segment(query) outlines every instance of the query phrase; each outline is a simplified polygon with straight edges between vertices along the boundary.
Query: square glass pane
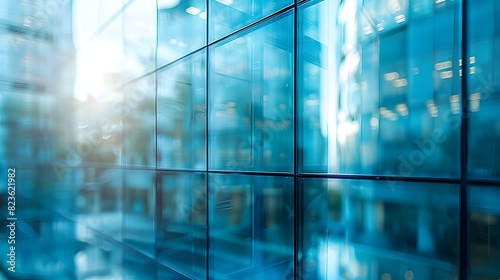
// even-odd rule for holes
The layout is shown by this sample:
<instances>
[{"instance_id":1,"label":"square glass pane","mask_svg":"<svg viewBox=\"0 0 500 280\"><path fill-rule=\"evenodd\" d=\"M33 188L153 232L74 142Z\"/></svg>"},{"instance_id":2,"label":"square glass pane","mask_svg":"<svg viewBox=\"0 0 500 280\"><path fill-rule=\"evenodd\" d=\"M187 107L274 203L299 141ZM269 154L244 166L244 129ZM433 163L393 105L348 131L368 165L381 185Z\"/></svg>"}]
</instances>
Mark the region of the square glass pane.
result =
<instances>
[{"instance_id":1,"label":"square glass pane","mask_svg":"<svg viewBox=\"0 0 500 280\"><path fill-rule=\"evenodd\" d=\"M183 173L163 172L159 174L158 181L161 192L161 211L159 221L161 222L157 226L157 258L161 263L194 279L204 279L206 274L206 173Z\"/></svg>"},{"instance_id":2,"label":"square glass pane","mask_svg":"<svg viewBox=\"0 0 500 280\"><path fill-rule=\"evenodd\" d=\"M293 178L287 177L280 177L228 174L209 174L209 206L209 259L209 274L211 279L281 279L293 264L294 217Z\"/></svg>"},{"instance_id":3,"label":"square glass pane","mask_svg":"<svg viewBox=\"0 0 500 280\"><path fill-rule=\"evenodd\" d=\"M118 169L111 169L91 168L79 168L74 170L79 174L78 178L80 182L75 182L76 189L75 208L77 215L77 222L90 228L96 231L110 236L115 239L120 240L122 236L123 220L122 210L123 208L122 194L123 186L122 170Z\"/></svg>"},{"instance_id":4,"label":"square glass pane","mask_svg":"<svg viewBox=\"0 0 500 280\"><path fill-rule=\"evenodd\" d=\"M500 207L498 201L500 194L500 188L497 186L471 186L469 189L469 238L468 242L469 246L469 276L471 280L493 279L497 279L500 274L500 268L498 264L500 260Z\"/></svg>"},{"instance_id":5,"label":"square glass pane","mask_svg":"<svg viewBox=\"0 0 500 280\"><path fill-rule=\"evenodd\" d=\"M155 172L148 170L124 170L124 210L125 214L124 231L124 243L145 254L151 256L155 256L155 215L156 207L155 180Z\"/></svg>"},{"instance_id":6,"label":"square glass pane","mask_svg":"<svg viewBox=\"0 0 500 280\"><path fill-rule=\"evenodd\" d=\"M206 9L206 0L192 0L188 1L182 0L158 0L158 41L157 64L159 66L163 65L204 46L206 43L206 20L207 16Z\"/></svg>"},{"instance_id":7,"label":"square glass pane","mask_svg":"<svg viewBox=\"0 0 500 280\"><path fill-rule=\"evenodd\" d=\"M155 166L156 165L155 109L155 86L156 88L155 74L151 74L123 87L122 117L119 123L123 128L122 136L123 149L122 153L123 157L122 163L126 165Z\"/></svg>"},{"instance_id":8,"label":"square glass pane","mask_svg":"<svg viewBox=\"0 0 500 280\"><path fill-rule=\"evenodd\" d=\"M460 101L460 5L453 1L444 6L434 1L365 1L361 2L351 1L328 0L307 2L299 6L298 25L298 128L299 172L309 173L378 174L404 176L458 177L459 173ZM426 5L431 5L433 14L429 15Z\"/></svg>"},{"instance_id":9,"label":"square glass pane","mask_svg":"<svg viewBox=\"0 0 500 280\"><path fill-rule=\"evenodd\" d=\"M216 170L279 171L281 172L293 172L293 32L293 13L288 13L264 23L250 31L228 39L209 48L210 63L209 74L209 149L209 169Z\"/></svg>"},{"instance_id":10,"label":"square glass pane","mask_svg":"<svg viewBox=\"0 0 500 280\"><path fill-rule=\"evenodd\" d=\"M206 170L206 51L203 50L171 65L158 71L157 98L157 139L158 143L157 164L159 168Z\"/></svg>"},{"instance_id":11,"label":"square glass pane","mask_svg":"<svg viewBox=\"0 0 500 280\"><path fill-rule=\"evenodd\" d=\"M299 253L302 257L298 269L301 279L342 279L348 275L350 279L454 279L458 273L459 233L459 189L457 185L430 183L418 183L362 180L343 180L308 178L299 180L299 213L304 213L299 218Z\"/></svg>"},{"instance_id":12,"label":"square glass pane","mask_svg":"<svg viewBox=\"0 0 500 280\"><path fill-rule=\"evenodd\" d=\"M211 42L231 33L271 14L283 8L292 4L294 0L277 0L273 1L261 0L208 0L209 6L209 38Z\"/></svg>"},{"instance_id":13,"label":"square glass pane","mask_svg":"<svg viewBox=\"0 0 500 280\"><path fill-rule=\"evenodd\" d=\"M500 2L487 0L485 1L470 1L468 6L469 18L469 52L467 76L469 88L467 90L468 95L469 125L469 175L477 178L481 177L488 178L500 179L500 99L499 95L500 87L500 63L496 62L496 58L500 55L500 25L497 20L500 15Z\"/></svg>"}]
</instances>

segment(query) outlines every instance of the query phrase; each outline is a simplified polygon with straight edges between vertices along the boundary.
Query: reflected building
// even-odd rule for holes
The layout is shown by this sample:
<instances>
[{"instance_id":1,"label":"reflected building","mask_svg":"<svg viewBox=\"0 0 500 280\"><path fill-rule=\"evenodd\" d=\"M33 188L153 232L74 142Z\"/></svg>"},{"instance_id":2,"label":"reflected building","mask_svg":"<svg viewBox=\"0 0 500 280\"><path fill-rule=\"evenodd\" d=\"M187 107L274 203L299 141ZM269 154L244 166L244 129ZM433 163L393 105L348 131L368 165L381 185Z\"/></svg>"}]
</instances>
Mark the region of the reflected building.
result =
<instances>
[{"instance_id":1,"label":"reflected building","mask_svg":"<svg viewBox=\"0 0 500 280\"><path fill-rule=\"evenodd\" d=\"M87 0L8 1L0 2L0 53L2 58L0 108L0 167L17 169L17 246L19 270L15 275L8 271L9 264L4 261L0 268L7 277L23 279L469 279L498 279L500 254L499 167L497 95L498 85L497 62L500 2L492 0L463 1L457 0ZM5 189L0 199L8 200Z\"/></svg>"}]
</instances>

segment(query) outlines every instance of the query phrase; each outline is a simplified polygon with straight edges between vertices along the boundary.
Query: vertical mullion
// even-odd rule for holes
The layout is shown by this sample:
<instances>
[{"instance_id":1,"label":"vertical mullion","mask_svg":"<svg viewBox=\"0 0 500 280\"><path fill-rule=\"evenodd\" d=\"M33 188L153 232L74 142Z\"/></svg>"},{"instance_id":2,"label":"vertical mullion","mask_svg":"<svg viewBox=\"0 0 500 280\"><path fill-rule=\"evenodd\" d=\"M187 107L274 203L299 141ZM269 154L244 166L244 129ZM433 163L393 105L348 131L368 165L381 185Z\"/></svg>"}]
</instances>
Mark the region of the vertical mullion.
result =
<instances>
[{"instance_id":1,"label":"vertical mullion","mask_svg":"<svg viewBox=\"0 0 500 280\"><path fill-rule=\"evenodd\" d=\"M294 43L293 54L293 76L294 80L293 93L293 109L294 119L293 142L293 161L294 163L293 170L294 206L294 217L293 221L294 225L293 251L293 271L294 279L299 279L299 265L298 254L299 242L298 235L299 231L298 216L300 212L298 209L298 185L297 181L298 165L298 126L299 119L298 116L297 102L298 98L297 82L298 74L297 76L298 64L298 16L297 1L294 1L293 12L294 18L293 27L294 31L293 38Z\"/></svg>"},{"instance_id":2,"label":"vertical mullion","mask_svg":"<svg viewBox=\"0 0 500 280\"><path fill-rule=\"evenodd\" d=\"M209 68L209 49L208 44L209 36L210 4L210 0L205 0L206 8L206 16L205 45L205 112L205 158L205 203L205 224L205 242L206 246L205 253L205 278L208 280L209 278L210 265L209 258L210 238L209 234L210 226L209 228L210 214L209 216L210 192L209 186L210 180L208 171L209 169L209 107L210 102L209 97Z\"/></svg>"},{"instance_id":3,"label":"vertical mullion","mask_svg":"<svg viewBox=\"0 0 500 280\"><path fill-rule=\"evenodd\" d=\"M155 156L155 176L154 184L155 193L154 191L155 199L155 207L154 228L154 257L157 262L159 253L158 251L159 243L158 239L160 235L159 232L161 230L162 220L162 209L163 205L162 198L161 180L160 175L158 171L158 73L157 69L158 43L158 4L156 0L156 34L154 56L154 67L155 71L153 75L154 75L154 105L155 103L154 112L154 118L155 131L154 135L155 139L155 150L154 148ZM159 273L155 274L158 275Z\"/></svg>"},{"instance_id":4,"label":"vertical mullion","mask_svg":"<svg viewBox=\"0 0 500 280\"><path fill-rule=\"evenodd\" d=\"M460 265L459 269L460 275L460 279L467 279L468 273L468 259L469 255L468 248L468 202L467 179L468 151L468 129L469 125L468 98L468 79L469 75L468 42L468 14L467 9L469 0L463 0L461 10L462 25L461 40L463 68L462 72L461 87L462 110L461 127L460 172L460 223L460 255Z\"/></svg>"}]
</instances>

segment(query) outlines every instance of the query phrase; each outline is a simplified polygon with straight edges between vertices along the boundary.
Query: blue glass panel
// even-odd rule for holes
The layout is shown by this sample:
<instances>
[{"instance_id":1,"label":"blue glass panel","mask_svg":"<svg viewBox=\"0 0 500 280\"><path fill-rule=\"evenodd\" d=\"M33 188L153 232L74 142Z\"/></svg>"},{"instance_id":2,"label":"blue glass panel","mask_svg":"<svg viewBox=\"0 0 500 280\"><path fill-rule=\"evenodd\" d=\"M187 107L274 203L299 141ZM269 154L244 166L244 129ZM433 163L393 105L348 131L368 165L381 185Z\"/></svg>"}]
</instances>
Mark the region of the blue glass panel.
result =
<instances>
[{"instance_id":1,"label":"blue glass panel","mask_svg":"<svg viewBox=\"0 0 500 280\"><path fill-rule=\"evenodd\" d=\"M500 140L499 102L500 98L498 94L500 87L500 64L494 61L500 54L500 27L496 19L500 13L500 2L487 0L485 1L470 1L468 6L469 16L469 26L470 34L468 42L469 46L469 53L467 74L469 89L468 87L469 133L469 174L474 177L500 178L500 151L498 147Z\"/></svg>"},{"instance_id":2,"label":"blue glass panel","mask_svg":"<svg viewBox=\"0 0 500 280\"><path fill-rule=\"evenodd\" d=\"M158 41L157 64L159 66L170 62L202 47L206 44L206 22L207 16L205 0L175 1L157 1L158 5Z\"/></svg>"},{"instance_id":3,"label":"blue glass panel","mask_svg":"<svg viewBox=\"0 0 500 280\"><path fill-rule=\"evenodd\" d=\"M160 222L157 226L158 232L157 243L156 247L157 251L157 257L160 262L177 271L194 279L203 279L206 275L206 174L202 173L177 173L165 172L159 174L158 183L161 189L161 214Z\"/></svg>"},{"instance_id":4,"label":"blue glass panel","mask_svg":"<svg viewBox=\"0 0 500 280\"><path fill-rule=\"evenodd\" d=\"M307 2L298 7L298 114L299 124L298 147L299 171L304 173L387 174L401 176L420 176L457 177L459 173L460 99L460 71L459 67L460 51L460 4L449 0L445 6L438 1L345 1L331 0Z\"/></svg>"},{"instance_id":5,"label":"blue glass panel","mask_svg":"<svg viewBox=\"0 0 500 280\"><path fill-rule=\"evenodd\" d=\"M125 213L124 232L124 242L139 251L150 256L155 256L155 209L156 205L155 182L155 172L148 170L124 170L124 209Z\"/></svg>"},{"instance_id":6,"label":"blue glass panel","mask_svg":"<svg viewBox=\"0 0 500 280\"><path fill-rule=\"evenodd\" d=\"M122 138L123 148L123 164L127 165L156 166L155 125L155 74L151 74L132 83L124 87L123 91L122 112L121 118L119 124L123 126Z\"/></svg>"},{"instance_id":7,"label":"blue glass panel","mask_svg":"<svg viewBox=\"0 0 500 280\"><path fill-rule=\"evenodd\" d=\"M157 119L158 167L163 168L206 170L206 51L200 51L170 66L159 71L158 76Z\"/></svg>"},{"instance_id":8,"label":"blue glass panel","mask_svg":"<svg viewBox=\"0 0 500 280\"><path fill-rule=\"evenodd\" d=\"M459 205L459 189L457 185L430 183L417 183L386 181L352 180L318 179L299 179L299 195L300 201L298 211L304 215L300 217L299 251L302 258L299 262L299 271L302 279L340 279L344 277L355 279L443 279L456 277L458 271Z\"/></svg>"},{"instance_id":9,"label":"blue glass panel","mask_svg":"<svg viewBox=\"0 0 500 280\"><path fill-rule=\"evenodd\" d=\"M293 221L294 214L293 205L293 179L288 177L280 177L226 174L210 174L208 187L209 193L209 265L209 273L211 278L216 279L226 278L239 279L281 279L289 270L293 263L293 242L294 238Z\"/></svg>"},{"instance_id":10,"label":"blue glass panel","mask_svg":"<svg viewBox=\"0 0 500 280\"><path fill-rule=\"evenodd\" d=\"M209 0L209 37L211 42L250 24L271 14L283 8L292 4L294 0L277 0L273 1L261 0L244 1L240 0Z\"/></svg>"},{"instance_id":11,"label":"blue glass panel","mask_svg":"<svg viewBox=\"0 0 500 280\"><path fill-rule=\"evenodd\" d=\"M209 142L209 170L238 170L291 172L293 168L293 31L293 16L290 12L264 23L251 31L209 47L210 64L209 83L209 131L211 132Z\"/></svg>"},{"instance_id":12,"label":"blue glass panel","mask_svg":"<svg viewBox=\"0 0 500 280\"><path fill-rule=\"evenodd\" d=\"M77 196L71 198L75 200L75 207L78 214L78 222L96 231L109 235L115 239L121 240L122 235L123 219L122 210L123 204L122 199L123 177L122 170L116 169L82 168L78 174L81 181L72 186L76 187Z\"/></svg>"},{"instance_id":13,"label":"blue glass panel","mask_svg":"<svg viewBox=\"0 0 500 280\"><path fill-rule=\"evenodd\" d=\"M469 238L468 242L469 246L469 275L471 280L488 279L496 279L500 273L500 268L498 264L500 260L500 208L498 202L500 195L500 188L496 187L472 186L469 190Z\"/></svg>"},{"instance_id":14,"label":"blue glass panel","mask_svg":"<svg viewBox=\"0 0 500 280\"><path fill-rule=\"evenodd\" d=\"M145 73L154 69L156 64L157 26L157 0L141 0L139 1L132 1L126 8L123 13L123 21L124 31L123 36L124 54L123 65L125 80L129 80L140 76Z\"/></svg>"}]
</instances>

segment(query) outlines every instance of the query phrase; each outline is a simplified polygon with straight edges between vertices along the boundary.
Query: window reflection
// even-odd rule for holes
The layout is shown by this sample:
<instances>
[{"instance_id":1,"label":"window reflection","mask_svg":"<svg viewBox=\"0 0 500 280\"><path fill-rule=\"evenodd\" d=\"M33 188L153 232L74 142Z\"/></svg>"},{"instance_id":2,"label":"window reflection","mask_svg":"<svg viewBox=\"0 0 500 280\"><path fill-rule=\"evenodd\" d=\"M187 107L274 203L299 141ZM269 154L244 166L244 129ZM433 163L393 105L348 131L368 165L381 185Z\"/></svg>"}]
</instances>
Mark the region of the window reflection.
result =
<instances>
[{"instance_id":1,"label":"window reflection","mask_svg":"<svg viewBox=\"0 0 500 280\"><path fill-rule=\"evenodd\" d=\"M206 4L204 0L181 1L182 0L158 0L158 49L157 60L159 66L172 61L206 45L206 21L207 17L206 8Z\"/></svg>"},{"instance_id":2,"label":"window reflection","mask_svg":"<svg viewBox=\"0 0 500 280\"><path fill-rule=\"evenodd\" d=\"M299 263L299 270L302 277L314 279L338 279L342 278L369 279L388 279L386 275L391 275L392 279L405 279L406 272L413 275L415 279L443 279L456 277L458 270L458 228L459 220L458 201L459 189L456 185L395 182L383 182L323 179L311 179L300 179L301 211L305 215L300 218L303 231L300 247L302 258Z\"/></svg>"},{"instance_id":3,"label":"window reflection","mask_svg":"<svg viewBox=\"0 0 500 280\"><path fill-rule=\"evenodd\" d=\"M74 22L75 44L79 46L88 39L104 24L115 14L119 12L126 2L130 2L135 0L72 0L66 2L68 3L72 2ZM46 13L47 10L55 6L51 3L46 3L40 7L42 13ZM32 5L34 5L33 1L25 1ZM59 1L56 3L60 3L64 1Z\"/></svg>"},{"instance_id":4,"label":"window reflection","mask_svg":"<svg viewBox=\"0 0 500 280\"><path fill-rule=\"evenodd\" d=\"M500 210L497 201L500 194L500 190L496 187L486 187L470 186L469 227L469 249L470 279L493 279L498 277L500 270L497 264L500 257L500 225L499 221L500 215Z\"/></svg>"},{"instance_id":5,"label":"window reflection","mask_svg":"<svg viewBox=\"0 0 500 280\"><path fill-rule=\"evenodd\" d=\"M155 172L147 170L126 170L124 173L124 192L125 190L124 207L125 214L124 239L125 243L139 251L150 256L155 256L155 247L154 249L155 241L154 222L156 202L155 201Z\"/></svg>"},{"instance_id":6,"label":"window reflection","mask_svg":"<svg viewBox=\"0 0 500 280\"><path fill-rule=\"evenodd\" d=\"M458 177L458 155L460 124L460 71L459 66L460 52L458 3L450 3L443 5L432 1L364 1L362 5L359 1L333 1L311 2L299 8L299 105L299 158L301 172L315 172L361 174L389 174L401 176L427 176ZM435 8L428 11L430 2ZM434 39L422 41L422 37Z\"/></svg>"},{"instance_id":7,"label":"window reflection","mask_svg":"<svg viewBox=\"0 0 500 280\"><path fill-rule=\"evenodd\" d=\"M123 163L130 165L155 166L156 162L155 143L156 139L155 134L155 74L151 74L124 87L123 92L123 99L121 104L122 113L119 125L123 126Z\"/></svg>"},{"instance_id":8,"label":"window reflection","mask_svg":"<svg viewBox=\"0 0 500 280\"><path fill-rule=\"evenodd\" d=\"M135 77L127 77L123 68L124 48L123 42L124 34L123 14L119 14L117 18L108 25L91 40L80 46L76 46L76 63L75 67L76 73L73 95L77 100L85 101L88 98L93 98L99 100L105 98L106 95L116 87Z\"/></svg>"},{"instance_id":9,"label":"window reflection","mask_svg":"<svg viewBox=\"0 0 500 280\"><path fill-rule=\"evenodd\" d=\"M230 174L210 174L209 179L209 227L210 247L209 251L210 277L215 279L224 278L232 278L257 279L251 277L263 277L267 279L278 279L283 277L293 258L293 179L287 177L253 176Z\"/></svg>"},{"instance_id":10,"label":"window reflection","mask_svg":"<svg viewBox=\"0 0 500 280\"><path fill-rule=\"evenodd\" d=\"M138 77L143 74L155 68L156 44L157 29L156 27L157 23L156 0L141 0L139 1L134 1L126 7L123 13L124 29L124 73L132 78Z\"/></svg>"},{"instance_id":11,"label":"window reflection","mask_svg":"<svg viewBox=\"0 0 500 280\"><path fill-rule=\"evenodd\" d=\"M176 270L195 279L205 279L206 270L206 175L199 173L165 173L160 174L158 183L160 184L162 193L161 200L161 214L160 223L157 227L158 231L157 251L159 261Z\"/></svg>"},{"instance_id":12,"label":"window reflection","mask_svg":"<svg viewBox=\"0 0 500 280\"><path fill-rule=\"evenodd\" d=\"M273 1L259 0L254 0L250 1L244 0L209 0L209 31L210 41L213 41L238 29L252 23L285 7L292 4L294 0L277 0Z\"/></svg>"},{"instance_id":13,"label":"window reflection","mask_svg":"<svg viewBox=\"0 0 500 280\"><path fill-rule=\"evenodd\" d=\"M500 0L475 0L462 7L462 0L324 0L294 1L236 0L0 0L0 130L0 169L17 168L17 224L19 278L81 279L92 278L204 279L207 275L215 279L457 279L460 270L473 279L498 279L500 252L497 200L500 190L494 183L500 171L498 94L500 43L498 38ZM461 119L467 119L468 168L459 170ZM479 185L467 186L467 204L460 205L458 184L460 173ZM366 175L404 176L409 182L419 178L427 183L370 181ZM349 175L353 180L315 178L314 173ZM468 43L467 56L462 58L461 39ZM468 224L468 234L459 236L461 222ZM298 254L298 275L294 275L294 252ZM462 246L468 246L468 256L458 256ZM458 215L461 206L467 206L467 217ZM461 89L462 76L467 79L468 89ZM0 200L6 201L6 188L0 190ZM468 38L460 38L466 21ZM0 241L0 251L8 252L7 244ZM458 267L458 263L467 260L469 267ZM6 173L1 173L0 181L7 181ZM467 115L461 115L466 101ZM299 131L293 131L296 117ZM6 216L0 226L7 227Z\"/></svg>"},{"instance_id":14,"label":"window reflection","mask_svg":"<svg viewBox=\"0 0 500 280\"><path fill-rule=\"evenodd\" d=\"M293 41L292 33L293 17L289 12L263 26L241 36L220 43L209 49L210 61L209 83L211 86L209 90L210 109L209 129L212 133L210 137L210 169L239 170L258 170L291 172L293 168Z\"/></svg>"},{"instance_id":15,"label":"window reflection","mask_svg":"<svg viewBox=\"0 0 500 280\"><path fill-rule=\"evenodd\" d=\"M74 171L75 184L77 187L75 199L68 193L66 199L74 200L78 222L90 228L102 233L112 235L116 240L121 240L123 220L122 211L122 188L123 184L122 177L122 171L117 169L83 168L79 168Z\"/></svg>"},{"instance_id":16,"label":"window reflection","mask_svg":"<svg viewBox=\"0 0 500 280\"><path fill-rule=\"evenodd\" d=\"M206 51L195 54L160 71L158 75L157 120L158 127L157 131L158 145L158 167L186 169L206 169L206 163Z\"/></svg>"},{"instance_id":17,"label":"window reflection","mask_svg":"<svg viewBox=\"0 0 500 280\"><path fill-rule=\"evenodd\" d=\"M469 135L469 174L476 177L500 178L500 149L498 148L500 139L499 102L498 92L500 88L500 64L495 62L495 58L500 54L500 25L496 19L500 13L500 3L496 1L471 1L468 6L469 16L469 37L468 80L468 107L470 116Z\"/></svg>"}]
</instances>

